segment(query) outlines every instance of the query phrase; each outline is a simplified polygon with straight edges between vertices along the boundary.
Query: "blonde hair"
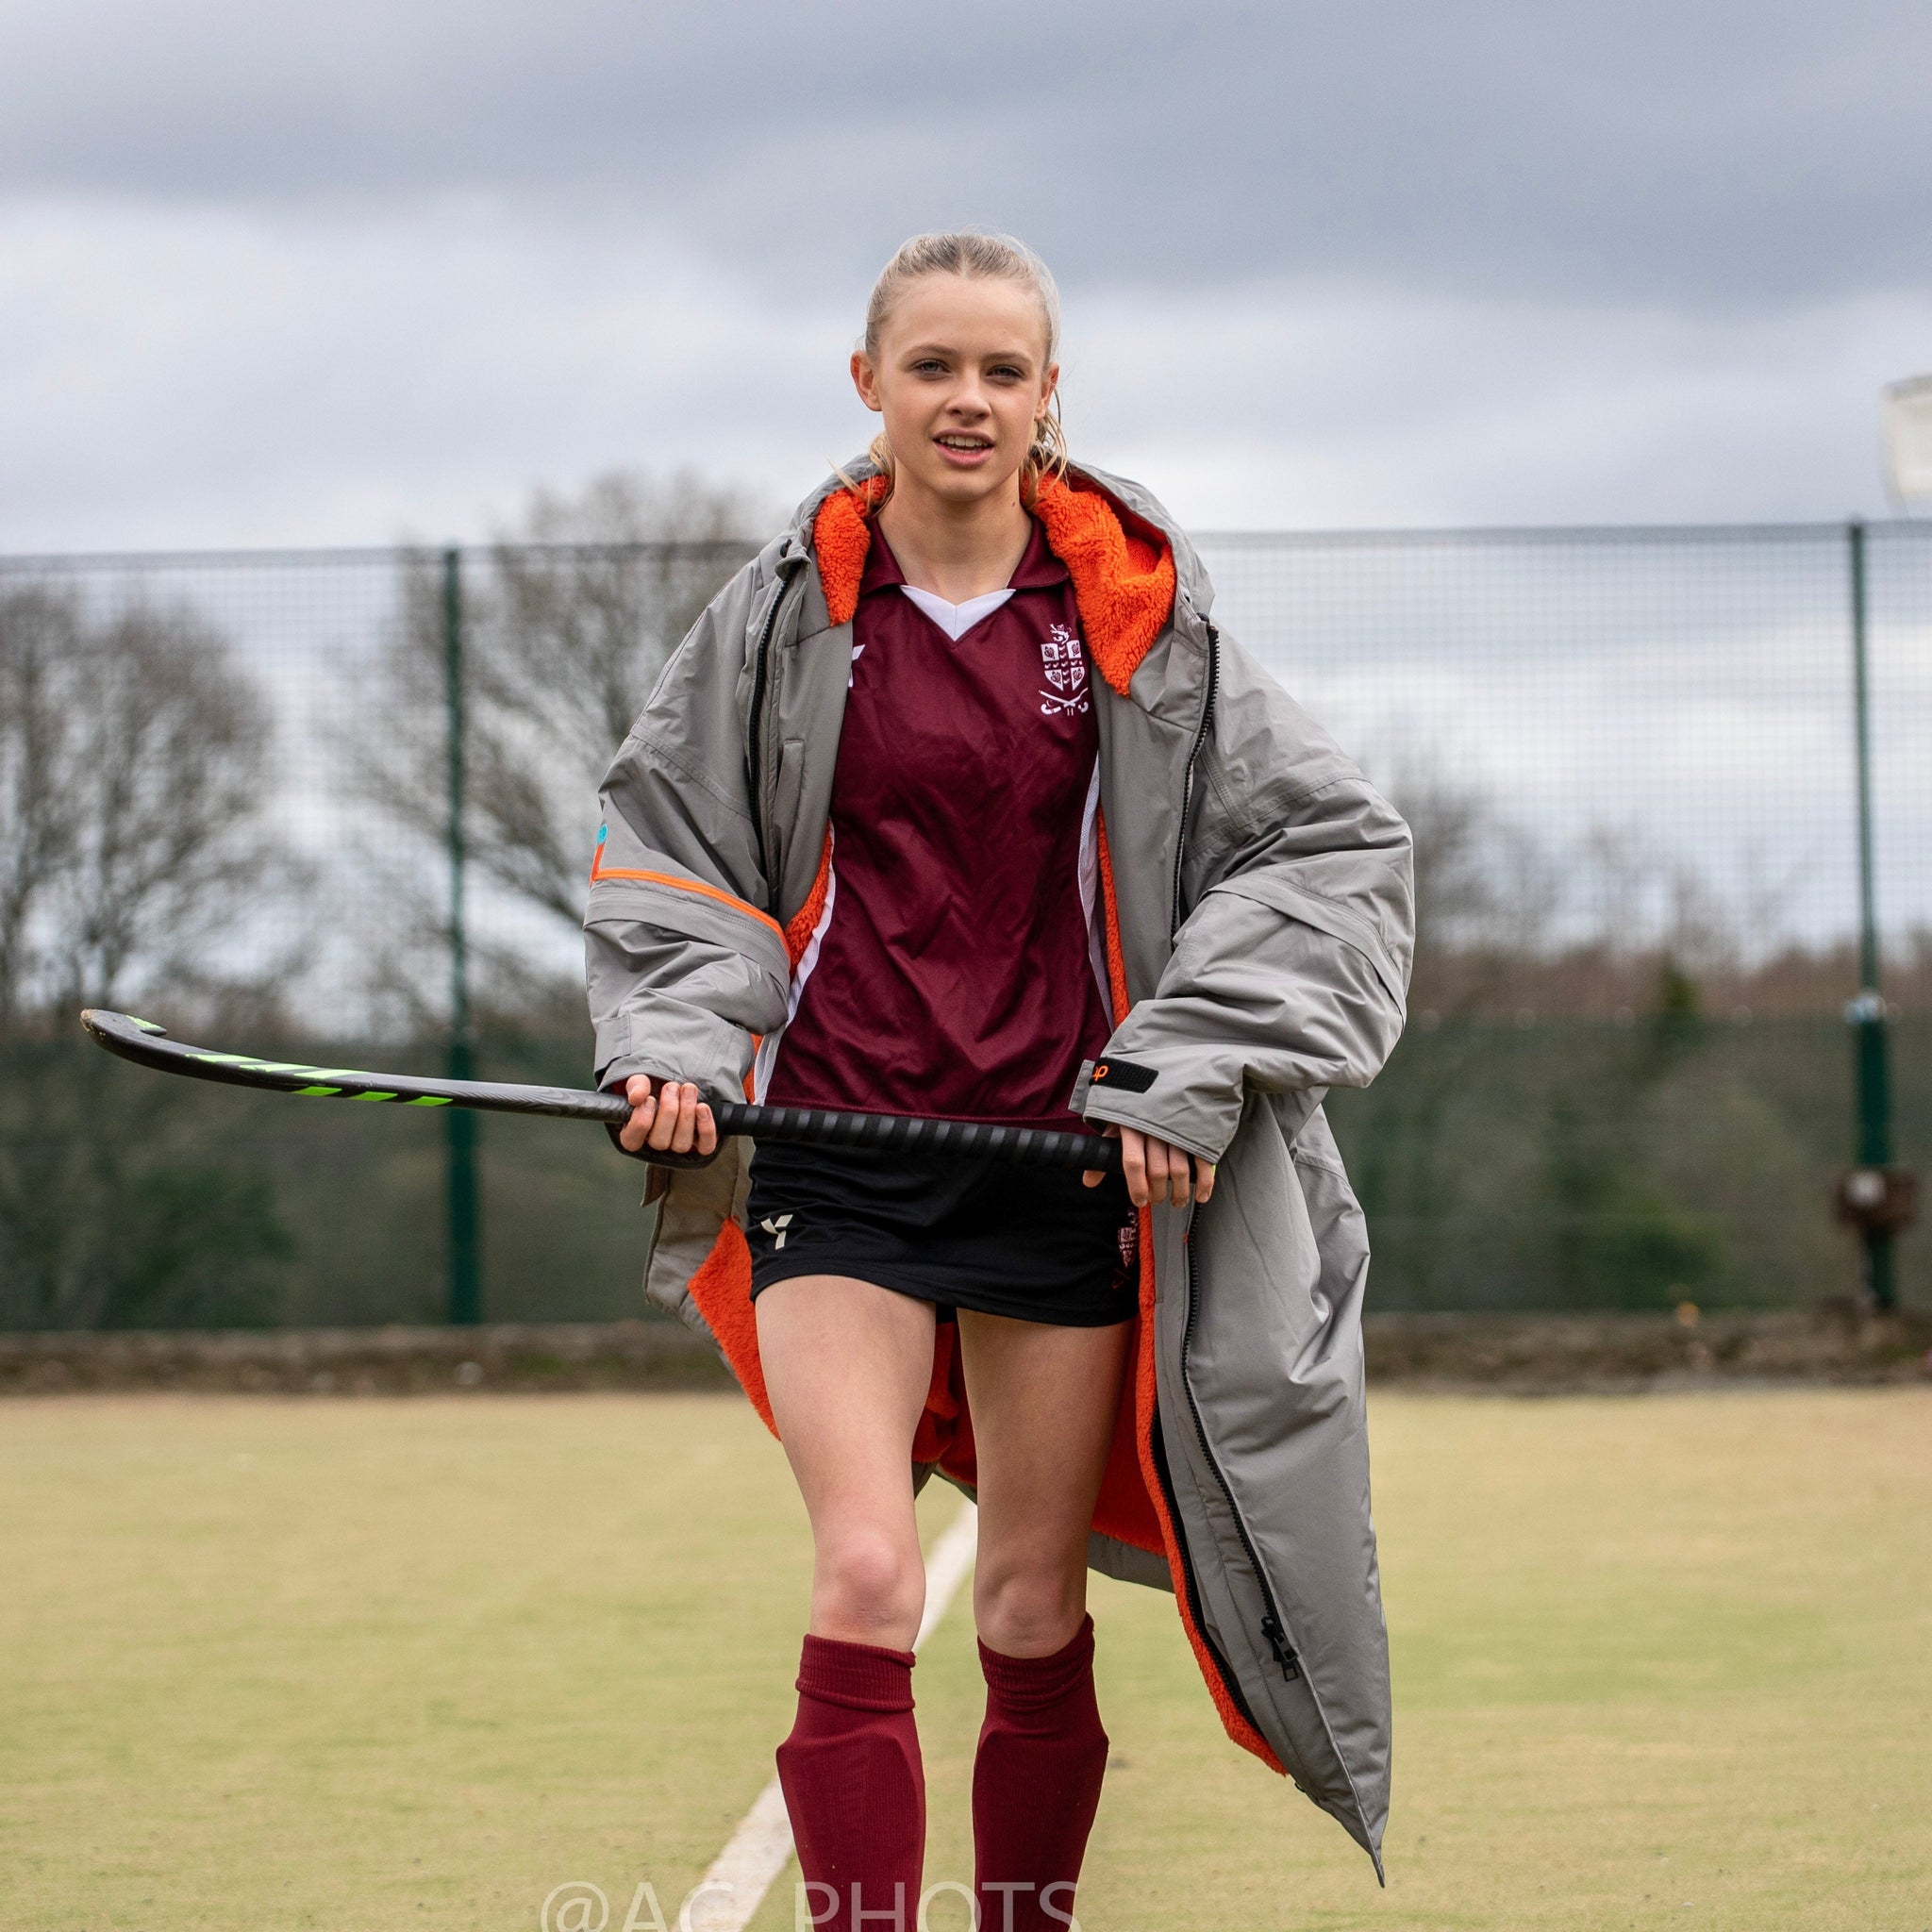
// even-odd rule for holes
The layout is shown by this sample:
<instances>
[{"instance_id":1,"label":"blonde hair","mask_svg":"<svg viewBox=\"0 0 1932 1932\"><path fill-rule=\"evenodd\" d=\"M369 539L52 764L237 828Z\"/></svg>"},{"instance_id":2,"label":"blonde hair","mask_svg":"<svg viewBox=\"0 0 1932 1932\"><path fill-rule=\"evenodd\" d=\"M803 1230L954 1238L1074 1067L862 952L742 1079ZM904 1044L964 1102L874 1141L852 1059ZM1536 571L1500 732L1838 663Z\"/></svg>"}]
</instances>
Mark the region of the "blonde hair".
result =
<instances>
[{"instance_id":1,"label":"blonde hair","mask_svg":"<svg viewBox=\"0 0 1932 1932\"><path fill-rule=\"evenodd\" d=\"M1059 346L1060 310L1058 288L1045 263L1024 242L1002 234L968 230L914 236L901 246L878 276L867 303L863 352L875 362L883 331L900 297L913 282L935 274L1009 281L1030 291L1039 308L1045 336L1045 366L1054 363ZM1021 469L1022 498L1030 505L1043 477L1064 475L1069 458L1057 390L1048 411L1036 419L1033 440ZM895 459L883 429L872 441L868 454L885 481L888 497L895 480Z\"/></svg>"}]
</instances>

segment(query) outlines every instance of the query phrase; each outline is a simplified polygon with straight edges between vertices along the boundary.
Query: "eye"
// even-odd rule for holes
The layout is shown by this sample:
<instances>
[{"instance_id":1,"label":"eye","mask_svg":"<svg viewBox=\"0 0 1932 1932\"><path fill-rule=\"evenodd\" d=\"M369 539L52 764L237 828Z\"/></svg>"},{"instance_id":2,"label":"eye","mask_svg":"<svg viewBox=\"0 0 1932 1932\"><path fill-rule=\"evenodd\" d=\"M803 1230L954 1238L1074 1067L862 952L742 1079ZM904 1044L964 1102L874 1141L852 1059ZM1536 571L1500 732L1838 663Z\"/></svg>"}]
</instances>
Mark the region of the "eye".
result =
<instances>
[{"instance_id":1,"label":"eye","mask_svg":"<svg viewBox=\"0 0 1932 1932\"><path fill-rule=\"evenodd\" d=\"M942 359L936 358L921 358L911 365L911 373L924 375L946 374L947 365Z\"/></svg>"}]
</instances>

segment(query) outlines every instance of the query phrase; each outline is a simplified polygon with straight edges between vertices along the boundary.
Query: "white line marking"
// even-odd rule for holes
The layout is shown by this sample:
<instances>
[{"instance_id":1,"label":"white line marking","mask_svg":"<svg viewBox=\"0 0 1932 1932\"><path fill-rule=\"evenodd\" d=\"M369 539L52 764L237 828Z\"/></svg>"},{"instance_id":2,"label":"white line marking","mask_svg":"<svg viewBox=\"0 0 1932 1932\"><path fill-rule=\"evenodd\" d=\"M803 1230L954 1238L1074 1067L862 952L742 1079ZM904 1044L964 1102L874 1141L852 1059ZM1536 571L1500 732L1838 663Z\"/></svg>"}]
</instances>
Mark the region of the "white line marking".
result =
<instances>
[{"instance_id":1,"label":"white line marking","mask_svg":"<svg viewBox=\"0 0 1932 1932\"><path fill-rule=\"evenodd\" d=\"M774 1774L705 1874L699 1892L692 1895L690 1924L683 1932L743 1932L793 1853L793 1840L780 1785ZM976 1545L976 1507L968 1502L943 1533L926 1557L925 1607L913 1647L918 1651L932 1635L973 1567Z\"/></svg>"},{"instance_id":2,"label":"white line marking","mask_svg":"<svg viewBox=\"0 0 1932 1932\"><path fill-rule=\"evenodd\" d=\"M944 1615L958 1591L973 1569L976 1546L976 1507L967 1502L935 1545L926 1560L926 1592L924 1615L912 1647L916 1651L924 1645Z\"/></svg>"},{"instance_id":3,"label":"white line marking","mask_svg":"<svg viewBox=\"0 0 1932 1932\"><path fill-rule=\"evenodd\" d=\"M693 1922L704 1932L742 1932L793 1852L793 1840L778 1778L773 1776L706 1874L703 1885L722 1889L692 1898Z\"/></svg>"}]
</instances>

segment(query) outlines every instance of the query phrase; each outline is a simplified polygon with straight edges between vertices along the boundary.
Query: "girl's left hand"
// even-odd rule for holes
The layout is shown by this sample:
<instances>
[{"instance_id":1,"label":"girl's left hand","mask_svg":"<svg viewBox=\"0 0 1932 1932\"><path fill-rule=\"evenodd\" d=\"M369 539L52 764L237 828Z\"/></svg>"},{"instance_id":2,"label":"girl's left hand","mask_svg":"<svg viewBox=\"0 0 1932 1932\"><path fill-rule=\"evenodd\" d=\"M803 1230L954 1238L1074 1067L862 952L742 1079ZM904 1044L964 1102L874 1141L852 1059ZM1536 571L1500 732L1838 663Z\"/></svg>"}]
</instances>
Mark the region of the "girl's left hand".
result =
<instances>
[{"instance_id":1,"label":"girl's left hand","mask_svg":"<svg viewBox=\"0 0 1932 1932\"><path fill-rule=\"evenodd\" d=\"M1204 1204L1213 1191L1215 1165L1135 1128L1109 1124L1104 1129L1106 1137L1122 1140L1122 1167L1131 1200L1136 1207L1165 1204L1185 1205L1191 1199ZM1088 1170L1083 1175L1084 1184L1091 1189L1104 1179L1104 1172Z\"/></svg>"},{"instance_id":2,"label":"girl's left hand","mask_svg":"<svg viewBox=\"0 0 1932 1932\"><path fill-rule=\"evenodd\" d=\"M648 1157L649 1150L685 1155L693 1151L708 1158L717 1151L717 1137L713 1114L694 1084L665 1080L655 1082L647 1075L634 1074L626 1081L625 1097L633 1110L619 1133L619 1144L625 1151Z\"/></svg>"}]
</instances>

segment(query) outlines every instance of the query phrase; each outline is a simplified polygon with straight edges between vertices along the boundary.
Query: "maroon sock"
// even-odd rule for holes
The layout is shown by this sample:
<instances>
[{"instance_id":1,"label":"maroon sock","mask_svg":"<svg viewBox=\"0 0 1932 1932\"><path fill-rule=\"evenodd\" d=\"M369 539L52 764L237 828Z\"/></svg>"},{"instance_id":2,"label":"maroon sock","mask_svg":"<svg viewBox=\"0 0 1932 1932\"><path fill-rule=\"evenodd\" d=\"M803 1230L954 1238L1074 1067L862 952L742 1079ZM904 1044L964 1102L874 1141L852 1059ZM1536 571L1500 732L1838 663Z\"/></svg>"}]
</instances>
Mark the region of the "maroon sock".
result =
<instances>
[{"instance_id":1,"label":"maroon sock","mask_svg":"<svg viewBox=\"0 0 1932 1932\"><path fill-rule=\"evenodd\" d=\"M799 1923L843 1932L914 1932L921 1886L924 1834L924 1788L911 1690L912 1653L808 1635L804 1641L795 1726L775 1756L806 1888Z\"/></svg>"},{"instance_id":2,"label":"maroon sock","mask_svg":"<svg viewBox=\"0 0 1932 1932\"><path fill-rule=\"evenodd\" d=\"M1092 1624L1087 1617L1074 1639L1050 1657L1016 1658L978 1646L989 1696L974 1773L973 1809L975 1842L975 1886L981 1932L1061 1932L1073 1920L1074 1888L1098 1804L1108 1750L1094 1694Z\"/></svg>"}]
</instances>

